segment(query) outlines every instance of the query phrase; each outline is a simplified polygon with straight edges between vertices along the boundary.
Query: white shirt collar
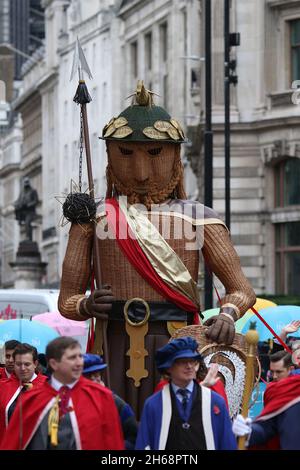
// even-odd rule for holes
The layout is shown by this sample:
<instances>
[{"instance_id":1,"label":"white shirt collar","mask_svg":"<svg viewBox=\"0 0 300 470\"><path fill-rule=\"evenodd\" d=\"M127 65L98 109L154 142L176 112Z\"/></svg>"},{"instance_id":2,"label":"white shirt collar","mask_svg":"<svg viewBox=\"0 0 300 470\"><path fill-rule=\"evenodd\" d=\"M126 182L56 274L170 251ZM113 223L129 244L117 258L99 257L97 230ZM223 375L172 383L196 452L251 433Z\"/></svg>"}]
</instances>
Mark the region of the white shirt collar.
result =
<instances>
[{"instance_id":1,"label":"white shirt collar","mask_svg":"<svg viewBox=\"0 0 300 470\"><path fill-rule=\"evenodd\" d=\"M34 372L31 378L28 382L22 382L25 383L32 383L35 379L37 376L36 372L35 374ZM21 389L23 385L21 383L20 387L21 385Z\"/></svg>"},{"instance_id":2,"label":"white shirt collar","mask_svg":"<svg viewBox=\"0 0 300 470\"><path fill-rule=\"evenodd\" d=\"M79 380L75 380L74 382L68 384L64 384L59 381L52 375L50 381L50 385L57 391L63 386L65 385L72 389L76 384L78 381Z\"/></svg>"},{"instance_id":3,"label":"white shirt collar","mask_svg":"<svg viewBox=\"0 0 300 470\"><path fill-rule=\"evenodd\" d=\"M194 382L192 379L186 387L184 387L186 389L191 393L189 394L192 394L194 386ZM183 388L176 385L172 382L171 381L171 385L173 390L175 394L175 396L178 390Z\"/></svg>"},{"instance_id":4,"label":"white shirt collar","mask_svg":"<svg viewBox=\"0 0 300 470\"><path fill-rule=\"evenodd\" d=\"M34 381L37 377L37 374L35 372L29 382L33 382L33 379Z\"/></svg>"}]
</instances>

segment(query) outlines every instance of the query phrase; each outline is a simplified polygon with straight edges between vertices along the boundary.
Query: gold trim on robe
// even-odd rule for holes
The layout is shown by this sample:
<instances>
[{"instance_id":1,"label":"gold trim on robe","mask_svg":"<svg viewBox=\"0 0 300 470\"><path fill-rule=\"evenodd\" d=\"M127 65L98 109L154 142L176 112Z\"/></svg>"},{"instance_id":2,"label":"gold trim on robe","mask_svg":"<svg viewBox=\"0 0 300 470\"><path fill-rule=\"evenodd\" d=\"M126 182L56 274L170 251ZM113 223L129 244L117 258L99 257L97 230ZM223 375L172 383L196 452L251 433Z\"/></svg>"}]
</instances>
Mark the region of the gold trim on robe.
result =
<instances>
[{"instance_id":1,"label":"gold trim on robe","mask_svg":"<svg viewBox=\"0 0 300 470\"><path fill-rule=\"evenodd\" d=\"M126 218L128 224L135 235L136 239L153 267L159 276L170 286L193 302L200 312L200 300L199 293L196 282L194 281L186 267L176 253L170 246L151 222L143 213L138 211L134 206L127 206L122 197L119 197L119 206Z\"/></svg>"}]
</instances>

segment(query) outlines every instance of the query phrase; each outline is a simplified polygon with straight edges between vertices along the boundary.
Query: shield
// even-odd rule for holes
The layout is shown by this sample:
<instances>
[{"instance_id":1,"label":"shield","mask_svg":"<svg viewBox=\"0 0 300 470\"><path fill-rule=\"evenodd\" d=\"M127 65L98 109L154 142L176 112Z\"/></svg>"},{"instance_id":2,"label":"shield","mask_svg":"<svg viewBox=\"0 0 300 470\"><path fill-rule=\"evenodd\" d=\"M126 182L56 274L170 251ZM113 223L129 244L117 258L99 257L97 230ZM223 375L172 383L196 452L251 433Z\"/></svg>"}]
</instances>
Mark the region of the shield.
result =
<instances>
[{"instance_id":1,"label":"shield","mask_svg":"<svg viewBox=\"0 0 300 470\"><path fill-rule=\"evenodd\" d=\"M54 339L60 335L53 329L48 326L40 324L39 323L24 319L14 319L12 320L7 320L0 324L0 346L9 340L15 339L23 343L27 343L37 348L39 353L44 353L46 348L47 344Z\"/></svg>"}]
</instances>

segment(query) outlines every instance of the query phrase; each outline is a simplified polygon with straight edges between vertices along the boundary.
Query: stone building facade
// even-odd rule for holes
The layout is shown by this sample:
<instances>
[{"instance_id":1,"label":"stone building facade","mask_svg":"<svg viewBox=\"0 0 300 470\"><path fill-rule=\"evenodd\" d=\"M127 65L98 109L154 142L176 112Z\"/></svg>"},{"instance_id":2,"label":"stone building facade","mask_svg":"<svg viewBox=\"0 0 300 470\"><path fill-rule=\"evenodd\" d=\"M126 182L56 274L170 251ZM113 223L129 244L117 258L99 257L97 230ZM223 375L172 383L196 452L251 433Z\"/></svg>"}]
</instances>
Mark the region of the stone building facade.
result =
<instances>
[{"instance_id":1,"label":"stone building facade","mask_svg":"<svg viewBox=\"0 0 300 470\"><path fill-rule=\"evenodd\" d=\"M20 169L31 168L35 186L41 194L40 221L36 234L44 260L48 262L47 285L58 284L69 226L60 228L61 207L55 198L69 192L71 179L78 180L79 134L79 109L72 100L76 89L76 80L69 82L75 41L79 37L94 79L86 82L93 100L88 106L91 147L97 196L104 196L106 156L104 143L98 140L103 125L126 106L124 98L133 92L137 79L144 79L146 86L158 94L156 103L166 107L172 116L181 121L190 140L181 153L186 169L186 185L189 196L203 200L204 171L202 135L205 115L204 72L204 0L198 0L97 0L43 0L46 30L45 53L39 66L24 71L23 89L18 98L17 107L23 118L24 143ZM241 45L230 52L237 61L238 85L231 90L231 234L245 272L257 293L300 294L300 214L299 167L300 148L299 109L296 90L291 88L294 81L300 78L300 1L266 0L231 1L231 30L241 33ZM223 1L212 0L213 127L214 131L214 207L224 219L225 202L224 158ZM34 150L26 154L26 138L36 139ZM35 127L35 137L28 134L30 119ZM2 282L5 286L8 271L4 268ZM30 157L36 160L34 166L30 167Z\"/></svg>"},{"instance_id":2,"label":"stone building facade","mask_svg":"<svg viewBox=\"0 0 300 470\"><path fill-rule=\"evenodd\" d=\"M251 0L247 2L233 1L231 11L231 31L239 31L241 35L241 44L231 55L237 59L238 87L232 88L231 125L231 235L240 257L245 272L257 293L300 295L300 214L299 105L292 103L292 83L300 77L300 5L300 1ZM224 104L223 89L215 77L213 92L213 117L215 134L214 141L214 208L224 215L224 131L221 113ZM223 14L220 2L214 1L214 31L219 33L214 35L214 77L221 75L223 57L220 53Z\"/></svg>"},{"instance_id":3,"label":"stone building facade","mask_svg":"<svg viewBox=\"0 0 300 470\"><path fill-rule=\"evenodd\" d=\"M0 196L1 218L0 230L1 270L1 287L7 287L12 286L14 282L14 275L9 263L14 261L19 241L19 234L17 221L15 219L14 208L13 204L19 195L20 183L21 148L23 139L22 124L21 118L19 117L12 128L4 134L0 135L0 178L1 186Z\"/></svg>"}]
</instances>

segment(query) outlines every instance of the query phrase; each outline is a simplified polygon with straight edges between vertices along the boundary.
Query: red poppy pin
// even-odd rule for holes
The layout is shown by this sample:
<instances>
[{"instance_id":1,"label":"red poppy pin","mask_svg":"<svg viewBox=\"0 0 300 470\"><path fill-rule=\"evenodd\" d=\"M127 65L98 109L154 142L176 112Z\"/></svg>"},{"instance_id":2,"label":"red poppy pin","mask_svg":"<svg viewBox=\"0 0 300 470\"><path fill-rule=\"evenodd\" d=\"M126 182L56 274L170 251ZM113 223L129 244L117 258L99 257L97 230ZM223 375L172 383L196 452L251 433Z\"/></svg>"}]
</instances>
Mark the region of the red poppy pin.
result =
<instances>
[{"instance_id":1,"label":"red poppy pin","mask_svg":"<svg viewBox=\"0 0 300 470\"><path fill-rule=\"evenodd\" d=\"M220 410L218 406L216 405L213 406L213 411L215 415L216 415L220 414Z\"/></svg>"}]
</instances>

